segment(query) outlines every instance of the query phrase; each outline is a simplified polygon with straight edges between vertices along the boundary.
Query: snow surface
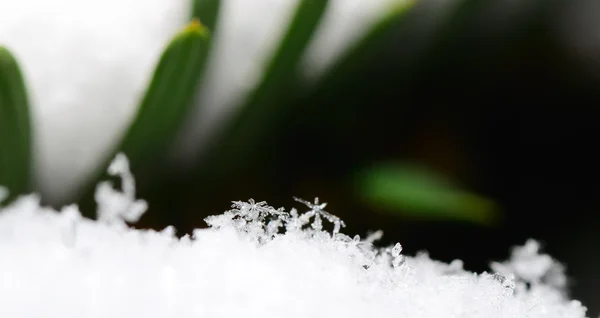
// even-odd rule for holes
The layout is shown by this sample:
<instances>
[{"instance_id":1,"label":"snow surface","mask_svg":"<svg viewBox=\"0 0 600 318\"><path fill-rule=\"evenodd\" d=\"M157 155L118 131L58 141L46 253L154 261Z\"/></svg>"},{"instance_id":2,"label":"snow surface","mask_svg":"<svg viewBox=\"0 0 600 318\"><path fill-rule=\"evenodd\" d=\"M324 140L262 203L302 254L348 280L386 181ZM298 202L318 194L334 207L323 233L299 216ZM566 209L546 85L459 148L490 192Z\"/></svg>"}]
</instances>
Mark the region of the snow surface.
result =
<instances>
[{"instance_id":1,"label":"snow surface","mask_svg":"<svg viewBox=\"0 0 600 318\"><path fill-rule=\"evenodd\" d=\"M464 270L459 259L447 264L431 260L424 252L413 257L402 255L401 244L377 249L373 244L383 233L377 232L365 238L338 233L344 226L342 221L324 210L326 204L297 199L305 211L276 209L263 202L234 202L231 211L205 219L211 228L194 230L193 235L178 239L172 226L160 232L129 229L124 221L132 221L131 212L139 213L142 202L135 200L126 158L119 155L110 172L121 176L127 185L120 197L114 192L103 190L98 197L100 222L82 218L74 205L59 212L41 207L36 196L24 197L0 211L0 317L12 318L25 317L262 317L412 317L417 318L438 317L488 318L495 317L568 318L585 317L585 308L577 301L567 299L564 292L564 268L547 255L539 254L539 245L533 240L516 249L508 262L492 264L497 273L476 274Z\"/></svg>"}]
</instances>

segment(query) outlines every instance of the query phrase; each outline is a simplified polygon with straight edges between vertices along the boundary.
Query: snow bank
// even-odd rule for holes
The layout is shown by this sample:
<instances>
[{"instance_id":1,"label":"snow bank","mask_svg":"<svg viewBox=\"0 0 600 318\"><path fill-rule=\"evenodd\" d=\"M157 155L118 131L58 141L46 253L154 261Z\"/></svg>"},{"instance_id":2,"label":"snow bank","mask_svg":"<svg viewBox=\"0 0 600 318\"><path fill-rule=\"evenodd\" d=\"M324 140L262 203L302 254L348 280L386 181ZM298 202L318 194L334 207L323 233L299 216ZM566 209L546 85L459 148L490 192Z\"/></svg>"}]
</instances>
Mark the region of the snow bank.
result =
<instances>
[{"instance_id":1,"label":"snow bank","mask_svg":"<svg viewBox=\"0 0 600 318\"><path fill-rule=\"evenodd\" d=\"M135 221L146 208L145 202L135 200L134 185L124 157L119 156L109 171L124 178L124 192L114 190L108 182L98 187L99 221L92 221L81 217L76 207L70 206L59 212L40 207L37 196L24 197L0 211L0 317L236 317L466 317L548 317L585 317L585 309L579 302L567 299L564 294L565 278L562 267L548 256L539 254L539 246L534 240L516 249L508 262L492 264L496 274L486 273L478 274L464 271L459 260L447 264L431 260L425 253L413 257L401 255L401 244L378 249L372 245L382 234L377 232L365 238L347 236L339 232L344 226L343 221L325 211L326 204L297 200L307 211L276 209L263 202L234 202L231 210L206 219L211 228L194 230L193 235L177 239L171 227L160 232L136 230L127 227L124 221Z\"/></svg>"}]
</instances>

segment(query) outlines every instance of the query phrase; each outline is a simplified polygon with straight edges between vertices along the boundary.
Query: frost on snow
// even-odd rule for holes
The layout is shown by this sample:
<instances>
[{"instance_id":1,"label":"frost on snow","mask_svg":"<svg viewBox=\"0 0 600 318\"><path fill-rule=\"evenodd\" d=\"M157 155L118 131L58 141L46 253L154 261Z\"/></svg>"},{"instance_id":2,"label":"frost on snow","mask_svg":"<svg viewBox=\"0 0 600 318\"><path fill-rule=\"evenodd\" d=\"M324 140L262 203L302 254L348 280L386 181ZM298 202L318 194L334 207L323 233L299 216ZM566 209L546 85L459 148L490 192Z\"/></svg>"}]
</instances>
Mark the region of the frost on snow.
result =
<instances>
[{"instance_id":1,"label":"frost on snow","mask_svg":"<svg viewBox=\"0 0 600 318\"><path fill-rule=\"evenodd\" d=\"M82 218L76 206L69 206L58 212L41 207L37 196L23 197L0 211L0 317L262 317L436 317L527 317L568 318L585 317L585 309L579 302L566 298L564 268L547 255L540 254L538 242L529 241L522 247L515 248L509 261L492 264L493 273L478 274L466 271L459 259L447 264L431 260L424 252L413 257L402 255L402 245L377 248L372 244L383 236L380 230L364 238L339 233L344 222L324 210L325 203L296 200L306 206L301 210L270 207L266 202L236 201L228 212L205 219L211 228L194 230L193 235L178 239L170 227L160 232L129 229L123 224L137 220L146 209L146 202L136 200L133 180L125 157L120 154L110 168L110 173L122 177L122 191L115 190L108 184L99 185L97 192L99 222Z\"/></svg>"}]
</instances>

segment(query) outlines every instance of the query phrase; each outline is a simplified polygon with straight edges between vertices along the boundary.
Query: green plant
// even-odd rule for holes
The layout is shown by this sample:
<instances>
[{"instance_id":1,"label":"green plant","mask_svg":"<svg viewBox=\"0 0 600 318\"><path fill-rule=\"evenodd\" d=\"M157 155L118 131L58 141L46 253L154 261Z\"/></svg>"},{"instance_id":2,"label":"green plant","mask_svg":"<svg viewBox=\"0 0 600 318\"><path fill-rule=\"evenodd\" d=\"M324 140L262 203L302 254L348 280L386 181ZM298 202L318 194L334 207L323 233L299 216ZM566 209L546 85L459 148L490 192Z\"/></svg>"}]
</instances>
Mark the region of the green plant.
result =
<instances>
[{"instance_id":1,"label":"green plant","mask_svg":"<svg viewBox=\"0 0 600 318\"><path fill-rule=\"evenodd\" d=\"M17 61L6 48L0 47L0 184L5 185L10 191L11 197L29 191L30 187L31 161L31 133L28 102L26 88Z\"/></svg>"},{"instance_id":2,"label":"green plant","mask_svg":"<svg viewBox=\"0 0 600 318\"><path fill-rule=\"evenodd\" d=\"M250 170L258 164L268 165L262 158L263 152L284 127L297 125L299 121L315 123L314 115L319 114L323 121L333 121L338 117L356 113L359 107L366 107L373 94L382 94L382 89L367 85L368 69L378 58L389 64L388 79L405 84L414 73L417 64L441 53L453 51L451 44L457 33L464 32L468 21L486 1L468 0L452 2L433 8L410 1L399 0L344 52L316 79L305 77L302 69L304 56L332 1L324 0L301 0L298 4L282 38L257 84L243 100L239 111L234 113L208 145L207 155L189 173L206 189L216 184L226 184L233 175ZM140 102L135 119L116 147L104 156L104 161L78 194L82 201L90 200L94 185L103 175L109 161L118 152L124 152L131 161L132 169L142 181L159 178L165 155L195 103L212 46L213 34L218 34L221 0L194 0L192 4L192 22L175 36L165 49L155 69L149 86ZM386 169L383 175L379 169L375 175L366 173L358 193L369 201L382 204L392 209L402 208L450 219L464 219L484 223L491 220L488 201L456 188L450 181L441 186L421 170ZM7 185L12 197L32 191L31 128L26 90L27 79L22 79L17 61L6 48L0 48L0 184ZM399 43L405 50L403 55L396 56L396 51L389 49L390 43ZM359 167L369 166L376 157L359 163ZM346 91L356 92L350 98ZM342 129L353 129L341 124Z\"/></svg>"}]
</instances>

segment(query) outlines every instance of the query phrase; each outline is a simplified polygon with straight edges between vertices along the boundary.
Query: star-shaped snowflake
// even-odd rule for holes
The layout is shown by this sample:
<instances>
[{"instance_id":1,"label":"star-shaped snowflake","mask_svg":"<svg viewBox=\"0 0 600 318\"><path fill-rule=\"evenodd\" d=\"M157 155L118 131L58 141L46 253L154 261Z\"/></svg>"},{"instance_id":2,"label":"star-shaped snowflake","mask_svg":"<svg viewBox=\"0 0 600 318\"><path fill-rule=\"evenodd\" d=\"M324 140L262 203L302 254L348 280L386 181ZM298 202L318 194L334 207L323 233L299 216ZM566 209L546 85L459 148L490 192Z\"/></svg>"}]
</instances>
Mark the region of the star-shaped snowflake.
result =
<instances>
[{"instance_id":1,"label":"star-shaped snowflake","mask_svg":"<svg viewBox=\"0 0 600 318\"><path fill-rule=\"evenodd\" d=\"M322 230L322 222L321 217L323 217L334 225L333 235L340 231L341 227L345 227L345 223L338 217L324 210L328 203L319 203L318 197L314 198L314 202L310 202L299 198L294 197L295 201L299 202L307 206L310 210L300 216L303 220L307 221L312 217L314 217L314 221L311 225L315 230L320 231Z\"/></svg>"}]
</instances>

